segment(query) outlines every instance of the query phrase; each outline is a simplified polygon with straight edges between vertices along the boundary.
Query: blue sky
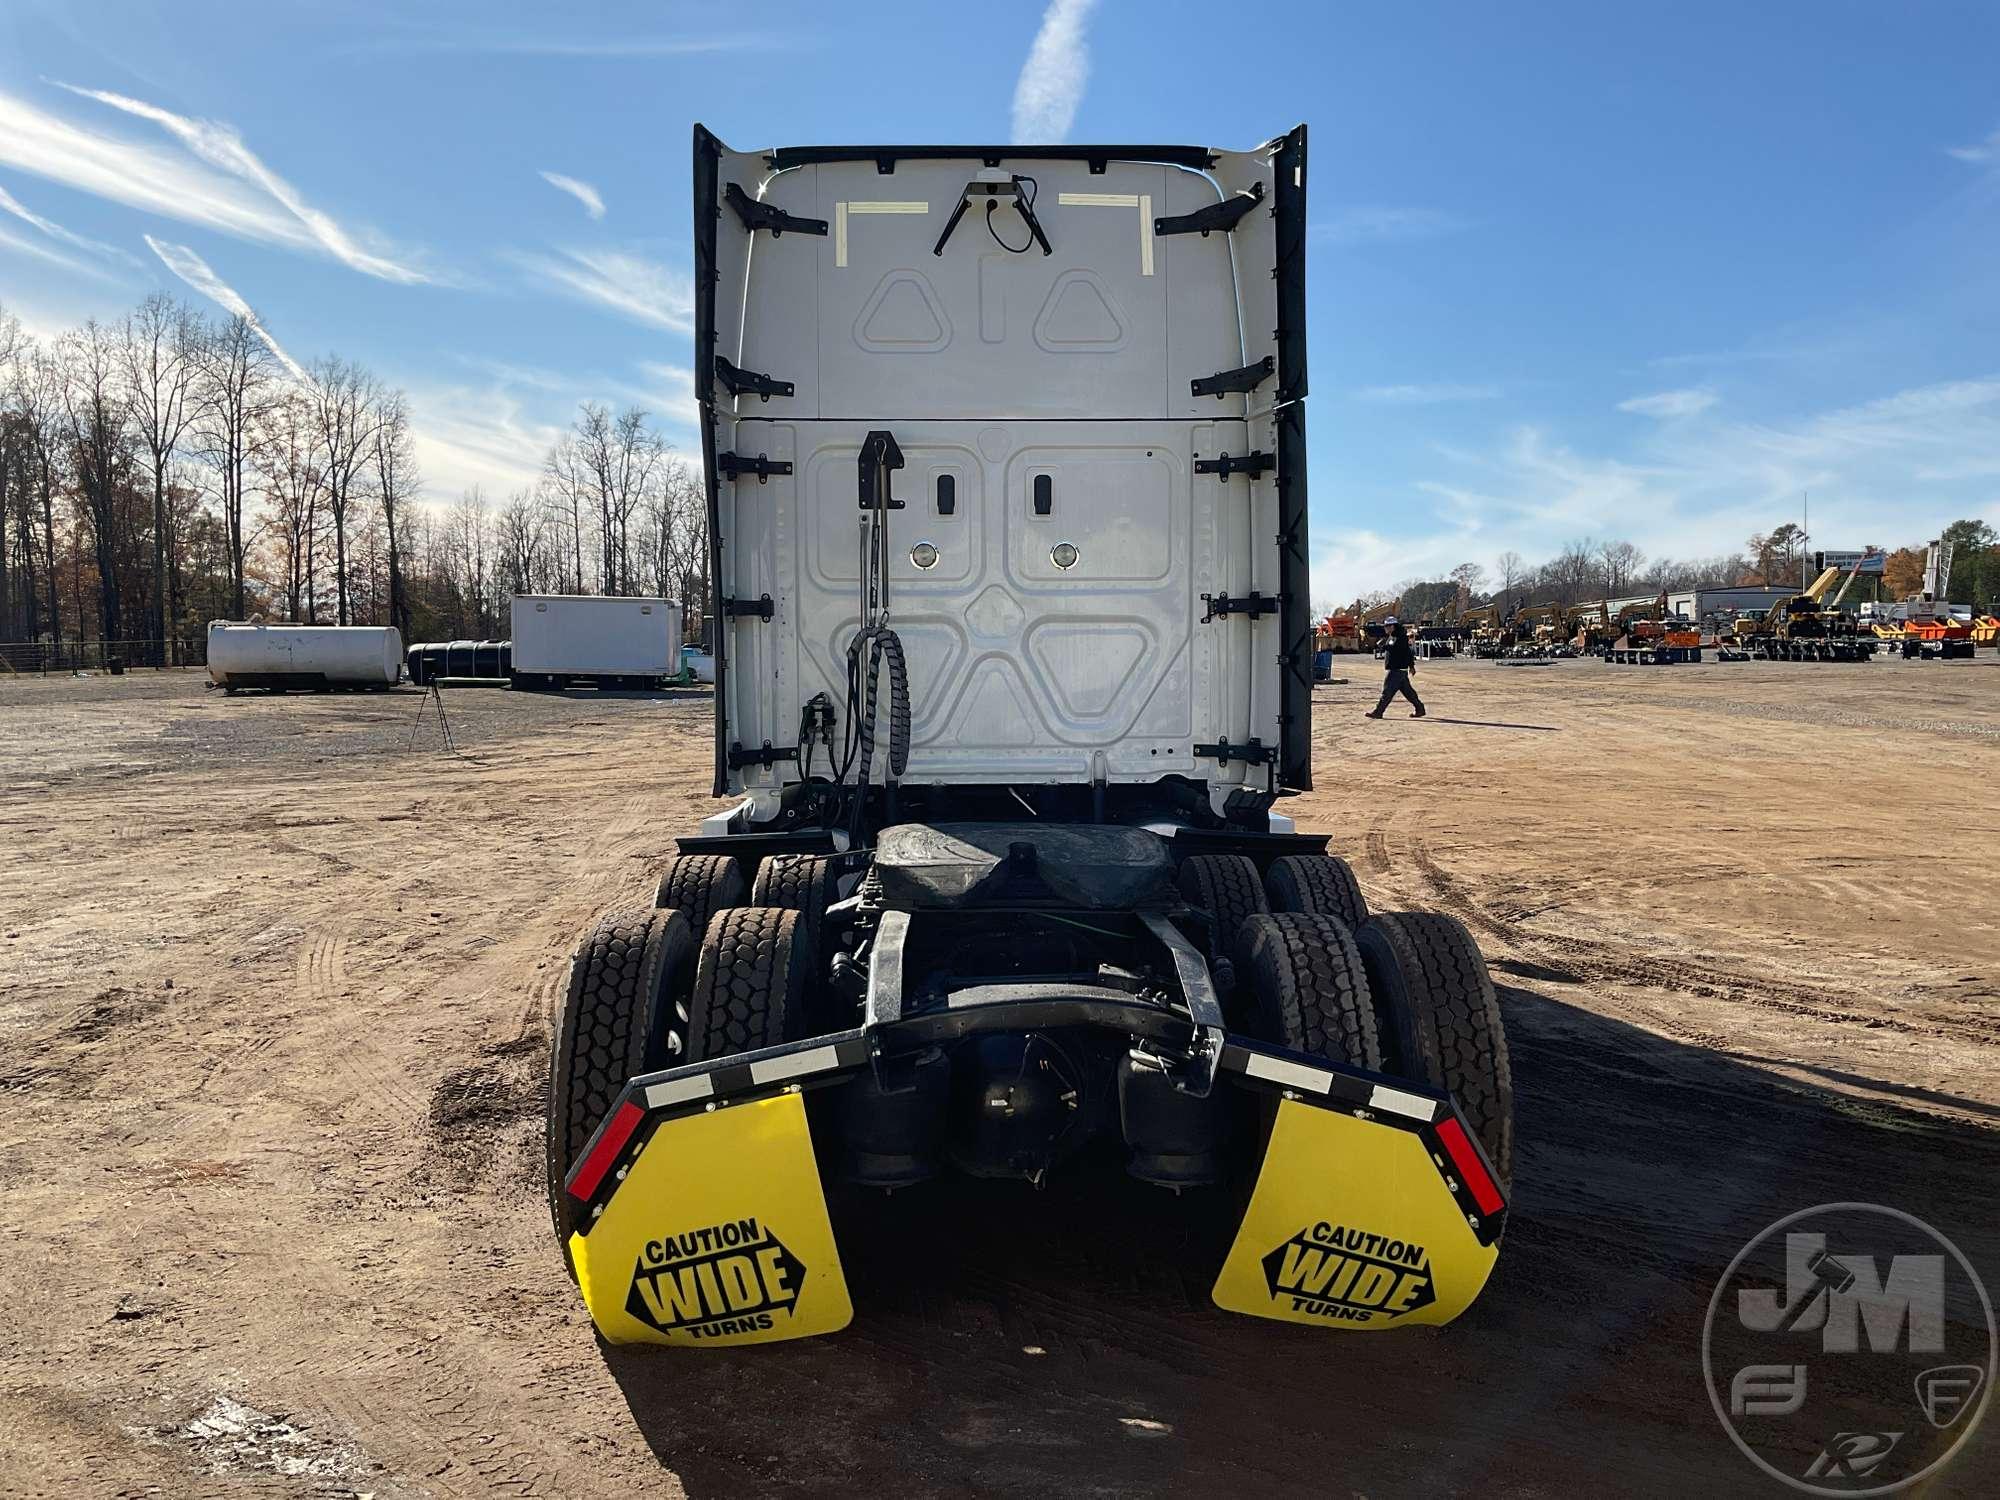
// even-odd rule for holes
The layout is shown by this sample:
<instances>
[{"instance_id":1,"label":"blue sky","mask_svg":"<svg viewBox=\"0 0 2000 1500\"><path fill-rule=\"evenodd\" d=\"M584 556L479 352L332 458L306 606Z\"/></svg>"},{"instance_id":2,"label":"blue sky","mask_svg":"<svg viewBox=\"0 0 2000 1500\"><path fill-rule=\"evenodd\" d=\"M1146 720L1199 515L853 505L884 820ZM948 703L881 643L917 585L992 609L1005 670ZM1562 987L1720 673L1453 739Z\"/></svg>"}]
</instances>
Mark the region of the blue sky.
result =
<instances>
[{"instance_id":1,"label":"blue sky","mask_svg":"<svg viewBox=\"0 0 2000 1500\"><path fill-rule=\"evenodd\" d=\"M245 299L298 360L341 352L411 391L433 500L479 482L495 498L532 480L541 452L583 396L644 403L691 449L688 135L698 118L737 148L820 142L1008 140L1019 124L1043 139L1185 141L1243 148L1304 120L1312 127L1311 418L1316 596L1329 599L1515 549L1534 559L1583 534L1627 536L1653 555L1716 552L1795 514L1809 488L1816 541L1828 547L1919 541L1962 514L2000 523L2000 6L1989 4L1268 4L1251 9L1157 0L958 5L228 5L0 0L0 299L36 333L120 313L153 287Z\"/></svg>"}]
</instances>

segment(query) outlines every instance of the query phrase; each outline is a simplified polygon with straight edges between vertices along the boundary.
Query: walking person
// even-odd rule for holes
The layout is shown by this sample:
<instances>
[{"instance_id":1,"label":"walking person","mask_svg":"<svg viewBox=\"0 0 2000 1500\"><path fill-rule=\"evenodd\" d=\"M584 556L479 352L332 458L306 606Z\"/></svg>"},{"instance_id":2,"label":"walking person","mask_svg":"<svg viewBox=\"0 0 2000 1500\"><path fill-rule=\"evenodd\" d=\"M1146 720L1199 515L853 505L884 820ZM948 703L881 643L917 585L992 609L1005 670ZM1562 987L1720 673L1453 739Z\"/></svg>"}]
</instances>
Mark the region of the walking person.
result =
<instances>
[{"instance_id":1,"label":"walking person","mask_svg":"<svg viewBox=\"0 0 2000 1500\"><path fill-rule=\"evenodd\" d=\"M1367 718L1380 719L1393 698L1400 692L1414 707L1413 717L1424 717L1426 711L1410 680L1416 666L1416 655L1408 639L1406 627L1400 623L1391 621L1392 633L1385 657L1385 680L1381 697L1375 709L1367 713Z\"/></svg>"}]
</instances>

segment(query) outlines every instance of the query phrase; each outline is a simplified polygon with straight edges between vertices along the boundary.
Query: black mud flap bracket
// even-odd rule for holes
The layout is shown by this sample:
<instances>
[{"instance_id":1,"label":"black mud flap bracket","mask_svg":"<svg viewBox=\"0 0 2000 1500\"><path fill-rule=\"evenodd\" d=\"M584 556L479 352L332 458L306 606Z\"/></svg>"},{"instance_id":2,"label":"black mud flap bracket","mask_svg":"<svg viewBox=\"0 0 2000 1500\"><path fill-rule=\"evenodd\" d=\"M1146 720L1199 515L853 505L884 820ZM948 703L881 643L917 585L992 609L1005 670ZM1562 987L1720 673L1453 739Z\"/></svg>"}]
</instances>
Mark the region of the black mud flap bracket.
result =
<instances>
[{"instance_id":1,"label":"black mud flap bracket","mask_svg":"<svg viewBox=\"0 0 2000 1500\"><path fill-rule=\"evenodd\" d=\"M1195 757L1213 759L1225 767L1233 761L1266 768L1268 791L1276 793L1275 779L1278 754L1277 746L1265 744L1259 737L1253 737L1241 744L1233 744L1226 739L1211 743L1193 745L1192 752Z\"/></svg>"},{"instance_id":2,"label":"black mud flap bracket","mask_svg":"<svg viewBox=\"0 0 2000 1500\"><path fill-rule=\"evenodd\" d=\"M745 473L755 475L761 485L774 476L790 476L794 471L790 461L772 460L760 453L754 457L745 457L731 451L717 454L716 463L718 471L733 481Z\"/></svg>"},{"instance_id":3,"label":"black mud flap bracket","mask_svg":"<svg viewBox=\"0 0 2000 1500\"><path fill-rule=\"evenodd\" d=\"M1229 231L1265 199L1263 184L1257 181L1249 192L1240 193L1184 215L1159 217L1154 220L1155 236L1196 233L1206 236L1213 231Z\"/></svg>"},{"instance_id":4,"label":"black mud flap bracket","mask_svg":"<svg viewBox=\"0 0 2000 1500\"><path fill-rule=\"evenodd\" d=\"M716 376L732 395L740 395L746 392L757 395L766 403L772 396L791 397L795 394L794 383L776 379L768 375L736 366L724 356L716 355L714 363Z\"/></svg>"},{"instance_id":5,"label":"black mud flap bracket","mask_svg":"<svg viewBox=\"0 0 2000 1500\"><path fill-rule=\"evenodd\" d=\"M1191 394L1196 397L1212 395L1219 399L1231 393L1249 393L1275 373L1275 356L1267 355L1253 364L1191 380Z\"/></svg>"},{"instance_id":6,"label":"black mud flap bracket","mask_svg":"<svg viewBox=\"0 0 2000 1500\"><path fill-rule=\"evenodd\" d=\"M821 236L828 234L827 221L795 216L771 205L749 197L740 186L732 182L725 187L724 198L747 230L767 229L776 237L788 231Z\"/></svg>"},{"instance_id":7,"label":"black mud flap bracket","mask_svg":"<svg viewBox=\"0 0 2000 1500\"><path fill-rule=\"evenodd\" d=\"M1220 617L1241 614L1254 620L1264 615L1279 613L1286 601L1286 595L1267 595L1254 590L1244 596L1236 597L1225 594L1201 594L1206 611L1200 622L1205 625Z\"/></svg>"},{"instance_id":8,"label":"black mud flap bracket","mask_svg":"<svg viewBox=\"0 0 2000 1500\"><path fill-rule=\"evenodd\" d=\"M1215 459L1196 459L1192 470L1197 474L1214 474L1225 481L1233 474L1242 473L1253 479L1276 468L1276 455L1258 450L1237 457L1226 453Z\"/></svg>"},{"instance_id":9,"label":"black mud flap bracket","mask_svg":"<svg viewBox=\"0 0 2000 1500\"><path fill-rule=\"evenodd\" d=\"M738 743L732 743L728 753L728 762L730 769L735 770L750 766L768 768L781 761L798 762L799 752L797 747L773 747L767 740L760 748L747 750Z\"/></svg>"}]
</instances>

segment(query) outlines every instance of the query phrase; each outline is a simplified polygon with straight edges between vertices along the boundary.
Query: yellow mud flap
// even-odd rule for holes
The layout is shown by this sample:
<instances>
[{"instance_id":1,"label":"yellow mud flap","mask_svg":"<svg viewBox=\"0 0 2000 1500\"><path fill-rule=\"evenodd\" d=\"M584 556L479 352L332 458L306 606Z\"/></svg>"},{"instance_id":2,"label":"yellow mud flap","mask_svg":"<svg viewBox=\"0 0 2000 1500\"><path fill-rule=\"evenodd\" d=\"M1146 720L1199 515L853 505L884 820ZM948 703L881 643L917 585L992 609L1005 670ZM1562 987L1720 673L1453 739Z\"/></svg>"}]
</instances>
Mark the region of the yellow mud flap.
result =
<instances>
[{"instance_id":1,"label":"yellow mud flap","mask_svg":"<svg viewBox=\"0 0 2000 1500\"><path fill-rule=\"evenodd\" d=\"M1496 1261L1501 1209L1496 1191L1448 1104L1437 1104L1438 1122L1362 1117L1355 1112L1286 1097L1278 1100L1270 1139L1245 1216L1212 1291L1217 1306L1244 1314L1338 1329L1369 1330L1450 1322L1476 1299Z\"/></svg>"},{"instance_id":2,"label":"yellow mud flap","mask_svg":"<svg viewBox=\"0 0 2000 1500\"><path fill-rule=\"evenodd\" d=\"M585 1232L571 1234L570 1247L578 1281L598 1330L612 1343L648 1342L708 1347L782 1341L838 1331L851 1321L852 1309L827 1212L801 1095L786 1093L661 1120L630 1159L624 1176Z\"/></svg>"}]
</instances>

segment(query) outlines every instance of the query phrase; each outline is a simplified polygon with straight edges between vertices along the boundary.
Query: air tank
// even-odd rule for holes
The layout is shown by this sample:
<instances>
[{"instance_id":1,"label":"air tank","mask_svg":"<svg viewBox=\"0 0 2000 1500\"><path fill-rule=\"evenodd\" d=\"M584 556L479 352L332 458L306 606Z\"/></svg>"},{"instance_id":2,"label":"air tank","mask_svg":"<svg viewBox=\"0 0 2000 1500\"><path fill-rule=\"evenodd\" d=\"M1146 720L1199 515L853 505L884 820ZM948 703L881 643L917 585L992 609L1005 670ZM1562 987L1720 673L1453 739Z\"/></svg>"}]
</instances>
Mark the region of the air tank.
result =
<instances>
[{"instance_id":1,"label":"air tank","mask_svg":"<svg viewBox=\"0 0 2000 1500\"><path fill-rule=\"evenodd\" d=\"M400 681L403 659L401 634L393 627L331 627L251 624L215 621L207 629L207 664L210 681L225 688L387 688Z\"/></svg>"}]
</instances>

